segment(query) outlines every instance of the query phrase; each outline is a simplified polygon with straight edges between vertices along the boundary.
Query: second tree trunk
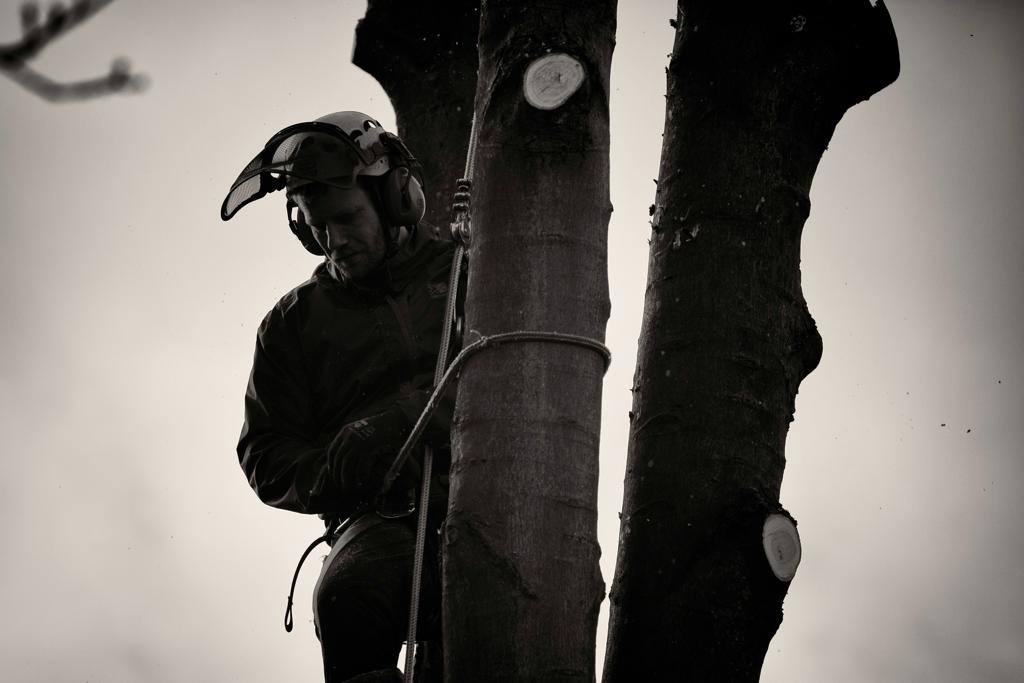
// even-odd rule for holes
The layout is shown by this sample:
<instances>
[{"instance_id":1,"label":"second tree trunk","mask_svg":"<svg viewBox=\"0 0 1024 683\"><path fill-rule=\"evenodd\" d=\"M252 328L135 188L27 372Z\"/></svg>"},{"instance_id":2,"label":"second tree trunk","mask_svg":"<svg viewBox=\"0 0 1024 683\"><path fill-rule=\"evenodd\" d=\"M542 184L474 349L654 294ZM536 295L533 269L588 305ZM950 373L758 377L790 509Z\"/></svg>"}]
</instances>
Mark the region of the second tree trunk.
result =
<instances>
[{"instance_id":1,"label":"second tree trunk","mask_svg":"<svg viewBox=\"0 0 1024 683\"><path fill-rule=\"evenodd\" d=\"M886 9L863 0L817 0L770 2L680 0L668 84L665 135L652 227L649 274L635 381L626 479L604 680L609 681L757 681L768 644L782 620L781 604L800 553L791 519L779 504L787 434L800 381L818 364L822 344L800 288L800 234L810 209L809 190L818 161L845 110L891 82L899 71L896 44ZM762 543L768 517L782 529L768 553Z\"/></svg>"}]
</instances>

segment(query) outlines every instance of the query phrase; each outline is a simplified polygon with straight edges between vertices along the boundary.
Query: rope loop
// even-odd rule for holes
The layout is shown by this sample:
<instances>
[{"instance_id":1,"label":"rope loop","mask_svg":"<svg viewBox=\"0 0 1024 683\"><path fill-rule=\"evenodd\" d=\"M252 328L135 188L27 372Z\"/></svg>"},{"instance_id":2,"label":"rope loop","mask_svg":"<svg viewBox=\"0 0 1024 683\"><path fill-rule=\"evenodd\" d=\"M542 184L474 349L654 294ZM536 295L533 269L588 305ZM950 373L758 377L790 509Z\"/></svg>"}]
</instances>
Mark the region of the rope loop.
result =
<instances>
[{"instance_id":1,"label":"rope loop","mask_svg":"<svg viewBox=\"0 0 1024 683\"><path fill-rule=\"evenodd\" d=\"M440 378L413 428L386 474L379 496L383 496L389 491L415 445L438 406L441 396L460 368L470 357L487 348L494 347L513 342L543 342L567 344L579 346L593 350L600 354L604 362L605 372L611 364L611 351L600 341L579 335L547 331L520 330L489 335L479 335L477 339L462 349Z\"/></svg>"},{"instance_id":2,"label":"rope loop","mask_svg":"<svg viewBox=\"0 0 1024 683\"><path fill-rule=\"evenodd\" d=\"M300 570L308 556L316 547L322 543L329 542L334 531L331 527L325 533L310 544L302 554L294 572L288 596L284 624L286 632L291 632L293 628L293 601L295 589Z\"/></svg>"}]
</instances>

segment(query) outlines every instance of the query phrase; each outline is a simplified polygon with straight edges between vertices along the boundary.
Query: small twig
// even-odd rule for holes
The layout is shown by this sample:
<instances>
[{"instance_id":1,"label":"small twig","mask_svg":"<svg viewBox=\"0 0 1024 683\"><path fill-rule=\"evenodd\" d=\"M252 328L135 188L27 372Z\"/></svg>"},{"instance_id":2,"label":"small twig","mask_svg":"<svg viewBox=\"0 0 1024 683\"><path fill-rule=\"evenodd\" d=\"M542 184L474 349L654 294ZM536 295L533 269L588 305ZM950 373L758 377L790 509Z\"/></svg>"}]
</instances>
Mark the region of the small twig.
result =
<instances>
[{"instance_id":1,"label":"small twig","mask_svg":"<svg viewBox=\"0 0 1024 683\"><path fill-rule=\"evenodd\" d=\"M0 46L0 70L16 82L45 99L52 102L84 99L117 92L138 92L145 88L148 82L143 75L131 73L128 61L122 58L115 59L107 75L70 83L59 83L31 69L26 62L37 56L50 42L63 35L108 5L115 0L75 0L68 9L58 2L51 5L45 20L40 22L40 6L32 1L24 3L21 8L22 39L12 44Z\"/></svg>"},{"instance_id":2,"label":"small twig","mask_svg":"<svg viewBox=\"0 0 1024 683\"><path fill-rule=\"evenodd\" d=\"M130 74L119 67L125 60L116 60L108 75L70 83L57 83L26 66L15 70L9 70L5 72L10 78L41 97L52 102L86 99L118 92L139 92L146 87L148 80L140 74Z\"/></svg>"}]
</instances>

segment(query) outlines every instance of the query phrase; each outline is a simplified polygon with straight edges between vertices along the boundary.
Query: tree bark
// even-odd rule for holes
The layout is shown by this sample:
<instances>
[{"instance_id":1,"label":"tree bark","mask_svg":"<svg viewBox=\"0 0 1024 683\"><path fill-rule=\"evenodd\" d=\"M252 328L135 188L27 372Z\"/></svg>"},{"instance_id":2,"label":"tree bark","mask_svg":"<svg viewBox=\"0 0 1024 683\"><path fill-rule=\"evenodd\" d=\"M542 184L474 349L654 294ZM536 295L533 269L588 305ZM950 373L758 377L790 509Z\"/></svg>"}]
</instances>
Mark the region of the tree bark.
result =
<instances>
[{"instance_id":1,"label":"tree bark","mask_svg":"<svg viewBox=\"0 0 1024 683\"><path fill-rule=\"evenodd\" d=\"M453 681L506 680L593 681L597 615L604 591L596 535L596 508L602 356L589 347L525 341L491 348L470 358L461 374L455 419L449 512L444 532L444 625L446 677ZM608 107L610 62L614 44L615 2L492 0L481 7L480 74L476 103L478 138L475 166L466 339L518 330L554 331L603 340L609 309L606 268L608 219L610 215ZM563 52L583 65L583 83L567 100L551 109L538 109L524 99L526 69L540 57ZM559 92L566 81L548 81ZM538 91L542 100L552 94L543 87Z\"/></svg>"},{"instance_id":2,"label":"tree bark","mask_svg":"<svg viewBox=\"0 0 1024 683\"><path fill-rule=\"evenodd\" d=\"M423 166L427 204L426 220L446 237L455 183L463 174L470 133L478 63L476 42L479 19L479 0L431 0L419 2L401 2L397 0L369 0L365 17L358 23L352 61L381 84L391 101L396 115L398 134Z\"/></svg>"},{"instance_id":3,"label":"tree bark","mask_svg":"<svg viewBox=\"0 0 1024 683\"><path fill-rule=\"evenodd\" d=\"M786 437L799 384L820 360L821 340L800 287L800 235L810 207L808 194L815 169L844 111L893 82L899 71L897 43L886 7L863 0L786 0L779 2L680 0L668 78L666 124L659 181L653 213L648 283L636 373L623 507L604 679L608 681L709 680L756 681L769 643L780 623L788 581L776 577L761 542L766 517L785 513L779 502Z\"/></svg>"}]
</instances>

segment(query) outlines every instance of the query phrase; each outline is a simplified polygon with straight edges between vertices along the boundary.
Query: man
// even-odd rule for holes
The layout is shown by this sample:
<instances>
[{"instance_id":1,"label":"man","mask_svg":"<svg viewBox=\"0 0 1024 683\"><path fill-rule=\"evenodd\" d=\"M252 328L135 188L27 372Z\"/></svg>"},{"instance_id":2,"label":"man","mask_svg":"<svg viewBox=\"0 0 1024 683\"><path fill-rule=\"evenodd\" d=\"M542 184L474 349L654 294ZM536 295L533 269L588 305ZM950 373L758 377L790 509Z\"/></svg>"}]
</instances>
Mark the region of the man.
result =
<instances>
[{"instance_id":1,"label":"man","mask_svg":"<svg viewBox=\"0 0 1024 683\"><path fill-rule=\"evenodd\" d=\"M413 508L419 470L414 457L386 497L378 496L384 475L429 398L441 339L453 246L433 238L421 223L425 202L415 160L401 141L363 113L339 112L276 133L234 184L221 209L225 221L247 203L275 190L286 189L290 228L309 251L324 258L310 279L285 295L267 315L259 328L254 362L245 399L245 420L237 449L241 466L261 501L276 507L325 517L329 525L345 519L324 565L313 602L327 681L398 679L395 664L407 625L414 544ZM431 492L432 537L445 510L448 461L448 432L452 403L448 399L434 417L423 438L437 453ZM428 560L424 572L424 611L436 611L439 583L436 566Z\"/></svg>"}]
</instances>

